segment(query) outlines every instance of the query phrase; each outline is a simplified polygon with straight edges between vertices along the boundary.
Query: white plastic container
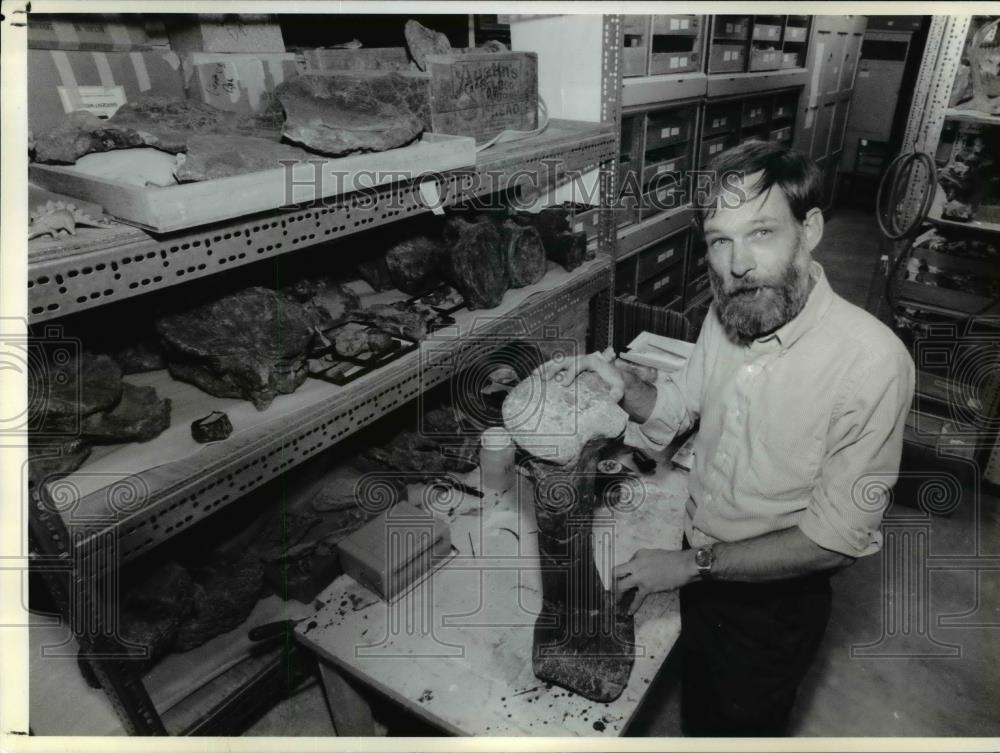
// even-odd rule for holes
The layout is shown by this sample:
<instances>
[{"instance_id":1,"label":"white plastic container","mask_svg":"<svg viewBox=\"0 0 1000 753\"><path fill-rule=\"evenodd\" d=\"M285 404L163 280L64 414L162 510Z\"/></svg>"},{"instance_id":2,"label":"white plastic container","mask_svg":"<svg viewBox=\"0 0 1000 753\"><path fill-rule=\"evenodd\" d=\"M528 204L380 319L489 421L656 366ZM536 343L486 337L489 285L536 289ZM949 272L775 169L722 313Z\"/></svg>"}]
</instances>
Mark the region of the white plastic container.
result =
<instances>
[{"instance_id":1,"label":"white plastic container","mask_svg":"<svg viewBox=\"0 0 1000 753\"><path fill-rule=\"evenodd\" d=\"M503 428L497 427L486 429L481 436L480 463L482 491L501 494L512 488L516 478L514 469L515 449L514 444L509 433Z\"/></svg>"}]
</instances>

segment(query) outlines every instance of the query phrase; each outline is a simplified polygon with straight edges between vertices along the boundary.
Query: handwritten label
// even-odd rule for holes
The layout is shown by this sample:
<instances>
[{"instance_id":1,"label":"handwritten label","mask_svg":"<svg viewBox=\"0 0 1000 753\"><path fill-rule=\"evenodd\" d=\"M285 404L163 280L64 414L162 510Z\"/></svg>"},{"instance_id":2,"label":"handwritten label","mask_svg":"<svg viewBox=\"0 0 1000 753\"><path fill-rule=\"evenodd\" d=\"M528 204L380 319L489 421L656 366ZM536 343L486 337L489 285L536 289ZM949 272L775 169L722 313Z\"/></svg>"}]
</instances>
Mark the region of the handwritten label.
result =
<instances>
[{"instance_id":1,"label":"handwritten label","mask_svg":"<svg viewBox=\"0 0 1000 753\"><path fill-rule=\"evenodd\" d=\"M115 86L80 86L74 87L60 86L56 87L65 112L69 113L78 110L86 110L101 118L109 118L127 101L123 85Z\"/></svg>"}]
</instances>

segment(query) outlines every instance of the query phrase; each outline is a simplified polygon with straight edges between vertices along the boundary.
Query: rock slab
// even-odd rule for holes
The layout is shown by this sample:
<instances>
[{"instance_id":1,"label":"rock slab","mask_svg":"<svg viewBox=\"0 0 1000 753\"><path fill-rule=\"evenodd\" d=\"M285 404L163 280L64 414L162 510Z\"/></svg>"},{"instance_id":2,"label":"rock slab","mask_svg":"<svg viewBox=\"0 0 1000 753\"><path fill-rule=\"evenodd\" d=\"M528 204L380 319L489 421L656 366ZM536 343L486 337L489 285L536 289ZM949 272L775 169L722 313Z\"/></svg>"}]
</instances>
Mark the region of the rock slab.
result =
<instances>
[{"instance_id":1,"label":"rock slab","mask_svg":"<svg viewBox=\"0 0 1000 753\"><path fill-rule=\"evenodd\" d=\"M157 320L156 327L164 343L170 372L178 379L192 383L213 396L249 399L259 411L266 409L278 394L290 394L307 378L306 355L312 336L309 321L299 304L270 289L253 287L181 313L165 316Z\"/></svg>"},{"instance_id":2,"label":"rock slab","mask_svg":"<svg viewBox=\"0 0 1000 753\"><path fill-rule=\"evenodd\" d=\"M517 444L531 454L537 454L548 462L563 466L575 462L587 442L597 439L614 439L624 432L628 419L626 412L612 401L607 385L593 372L583 372L571 383L565 386L553 380L543 380L539 368L517 385L505 398L502 408L504 424Z\"/></svg>"}]
</instances>

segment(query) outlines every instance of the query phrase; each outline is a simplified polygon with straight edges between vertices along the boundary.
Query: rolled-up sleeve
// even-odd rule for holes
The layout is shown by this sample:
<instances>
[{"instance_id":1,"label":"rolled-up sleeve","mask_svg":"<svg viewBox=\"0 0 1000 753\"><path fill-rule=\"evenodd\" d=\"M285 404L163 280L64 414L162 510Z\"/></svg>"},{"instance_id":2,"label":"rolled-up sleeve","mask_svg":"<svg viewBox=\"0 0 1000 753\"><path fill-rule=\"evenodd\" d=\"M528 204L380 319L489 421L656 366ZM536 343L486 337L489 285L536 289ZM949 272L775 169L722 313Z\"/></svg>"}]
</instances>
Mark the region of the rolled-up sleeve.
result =
<instances>
[{"instance_id":1,"label":"rolled-up sleeve","mask_svg":"<svg viewBox=\"0 0 1000 753\"><path fill-rule=\"evenodd\" d=\"M810 503L797 524L804 534L821 547L853 557L873 554L881 549L882 541L879 529L889 498L889 491L898 479L905 421L914 392L914 369L912 359L900 346L877 358L870 367L857 374L848 393L835 413L829 431L826 455Z\"/></svg>"},{"instance_id":2,"label":"rolled-up sleeve","mask_svg":"<svg viewBox=\"0 0 1000 753\"><path fill-rule=\"evenodd\" d=\"M706 353L711 344L714 317L708 316L705 321L690 357L681 369L670 374L659 372L654 383L657 391L656 402L647 420L641 424L631 421L627 424L624 441L629 446L654 452L662 452L676 435L692 427L700 415L705 372Z\"/></svg>"}]
</instances>

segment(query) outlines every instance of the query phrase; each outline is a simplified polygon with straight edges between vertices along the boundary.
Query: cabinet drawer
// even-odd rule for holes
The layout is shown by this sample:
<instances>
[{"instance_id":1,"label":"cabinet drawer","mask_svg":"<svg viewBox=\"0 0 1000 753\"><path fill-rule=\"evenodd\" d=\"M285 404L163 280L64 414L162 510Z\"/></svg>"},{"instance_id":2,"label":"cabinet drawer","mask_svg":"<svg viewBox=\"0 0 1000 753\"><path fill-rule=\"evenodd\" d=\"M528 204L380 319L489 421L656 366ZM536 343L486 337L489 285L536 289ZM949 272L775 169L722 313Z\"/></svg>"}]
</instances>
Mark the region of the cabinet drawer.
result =
<instances>
[{"instance_id":1,"label":"cabinet drawer","mask_svg":"<svg viewBox=\"0 0 1000 753\"><path fill-rule=\"evenodd\" d=\"M692 118L690 109L679 109L681 110L664 111L649 113L647 117L646 138L645 147L647 151L663 146L683 142L689 139Z\"/></svg>"},{"instance_id":2,"label":"cabinet drawer","mask_svg":"<svg viewBox=\"0 0 1000 753\"><path fill-rule=\"evenodd\" d=\"M573 232L582 232L586 233L587 238L591 239L597 236L600 228L601 210L600 206L575 212L571 223Z\"/></svg>"},{"instance_id":3,"label":"cabinet drawer","mask_svg":"<svg viewBox=\"0 0 1000 753\"><path fill-rule=\"evenodd\" d=\"M647 159L648 163L643 171L642 180L642 184L646 185L659 176L671 173L681 174L687 167L687 156L683 154L681 155L660 161L652 161ZM678 175L679 181L682 177Z\"/></svg>"},{"instance_id":4,"label":"cabinet drawer","mask_svg":"<svg viewBox=\"0 0 1000 753\"><path fill-rule=\"evenodd\" d=\"M717 16L715 20L715 25L713 35L714 39L724 39L745 40L749 37L750 23L750 18L747 16Z\"/></svg>"},{"instance_id":5,"label":"cabinet drawer","mask_svg":"<svg viewBox=\"0 0 1000 753\"><path fill-rule=\"evenodd\" d=\"M782 52L779 50L771 50L755 48L751 50L749 70L752 71L775 70L781 68Z\"/></svg>"},{"instance_id":6,"label":"cabinet drawer","mask_svg":"<svg viewBox=\"0 0 1000 753\"><path fill-rule=\"evenodd\" d=\"M759 98L755 99L746 100L743 104L742 126L745 127L760 124L765 122L769 119L770 103L766 98Z\"/></svg>"},{"instance_id":7,"label":"cabinet drawer","mask_svg":"<svg viewBox=\"0 0 1000 753\"><path fill-rule=\"evenodd\" d=\"M782 55L781 68L792 68L799 67L799 58L800 56L798 52L783 52Z\"/></svg>"},{"instance_id":8,"label":"cabinet drawer","mask_svg":"<svg viewBox=\"0 0 1000 753\"><path fill-rule=\"evenodd\" d=\"M785 26L784 41L789 42L805 42L807 38L808 28L799 26Z\"/></svg>"},{"instance_id":9,"label":"cabinet drawer","mask_svg":"<svg viewBox=\"0 0 1000 753\"><path fill-rule=\"evenodd\" d=\"M796 105L796 96L784 94L775 96L770 119L775 120L792 117L795 113Z\"/></svg>"},{"instance_id":10,"label":"cabinet drawer","mask_svg":"<svg viewBox=\"0 0 1000 753\"><path fill-rule=\"evenodd\" d=\"M687 201L687 193L683 186L678 185L662 186L642 196L642 203L639 209L639 218L642 220L662 212L678 208Z\"/></svg>"},{"instance_id":11,"label":"cabinet drawer","mask_svg":"<svg viewBox=\"0 0 1000 753\"><path fill-rule=\"evenodd\" d=\"M704 136L712 136L733 131L738 127L741 115L740 103L727 103L725 104L710 105L706 107L703 131Z\"/></svg>"},{"instance_id":12,"label":"cabinet drawer","mask_svg":"<svg viewBox=\"0 0 1000 753\"><path fill-rule=\"evenodd\" d=\"M696 71L700 69L700 54L696 51L686 51L682 52L652 52L650 59L649 71L650 75L677 73Z\"/></svg>"},{"instance_id":13,"label":"cabinet drawer","mask_svg":"<svg viewBox=\"0 0 1000 753\"><path fill-rule=\"evenodd\" d=\"M623 33L627 35L647 35L649 31L650 16L646 15L627 14L622 16L622 25Z\"/></svg>"},{"instance_id":14,"label":"cabinet drawer","mask_svg":"<svg viewBox=\"0 0 1000 753\"><path fill-rule=\"evenodd\" d=\"M712 138L704 139L702 143L701 154L701 168L706 167L715 156L736 143L735 138L731 135L723 135Z\"/></svg>"},{"instance_id":15,"label":"cabinet drawer","mask_svg":"<svg viewBox=\"0 0 1000 753\"><path fill-rule=\"evenodd\" d=\"M700 29L700 17L692 14L679 14L675 15L652 15L652 33L658 35L674 35L693 36L698 34Z\"/></svg>"},{"instance_id":16,"label":"cabinet drawer","mask_svg":"<svg viewBox=\"0 0 1000 753\"><path fill-rule=\"evenodd\" d=\"M689 283L707 274L708 266L706 248L703 244L699 244L700 250L692 244L692 251L690 257L689 268L687 271L686 278Z\"/></svg>"},{"instance_id":17,"label":"cabinet drawer","mask_svg":"<svg viewBox=\"0 0 1000 753\"><path fill-rule=\"evenodd\" d=\"M746 48L745 44L713 43L710 50L709 73L720 72L737 72L745 70L746 62Z\"/></svg>"},{"instance_id":18,"label":"cabinet drawer","mask_svg":"<svg viewBox=\"0 0 1000 753\"><path fill-rule=\"evenodd\" d=\"M627 77L646 76L648 71L648 47L645 46L623 47L622 54L623 77Z\"/></svg>"},{"instance_id":19,"label":"cabinet drawer","mask_svg":"<svg viewBox=\"0 0 1000 753\"><path fill-rule=\"evenodd\" d=\"M676 265L683 259L688 235L688 231L684 230L637 253L638 263L637 281L641 284L645 282L650 278Z\"/></svg>"},{"instance_id":20,"label":"cabinet drawer","mask_svg":"<svg viewBox=\"0 0 1000 753\"><path fill-rule=\"evenodd\" d=\"M753 29L752 39L756 41L767 41L776 42L781 39L782 26L769 24L754 24Z\"/></svg>"},{"instance_id":21,"label":"cabinet drawer","mask_svg":"<svg viewBox=\"0 0 1000 753\"><path fill-rule=\"evenodd\" d=\"M615 267L615 295L634 295L636 288L635 276L636 277L637 260L634 256L624 261L619 263Z\"/></svg>"},{"instance_id":22,"label":"cabinet drawer","mask_svg":"<svg viewBox=\"0 0 1000 753\"><path fill-rule=\"evenodd\" d=\"M680 267L674 267L662 272L639 284L637 290L637 296L640 302L647 303L663 297L679 294L682 290L682 273Z\"/></svg>"},{"instance_id":23,"label":"cabinet drawer","mask_svg":"<svg viewBox=\"0 0 1000 753\"><path fill-rule=\"evenodd\" d=\"M686 297L686 301L690 302L710 287L710 281L707 273L702 276L694 279L687 284L685 292Z\"/></svg>"},{"instance_id":24,"label":"cabinet drawer","mask_svg":"<svg viewBox=\"0 0 1000 753\"><path fill-rule=\"evenodd\" d=\"M786 126L771 131L769 137L769 141L786 142L791 141L792 135L792 126Z\"/></svg>"}]
</instances>

